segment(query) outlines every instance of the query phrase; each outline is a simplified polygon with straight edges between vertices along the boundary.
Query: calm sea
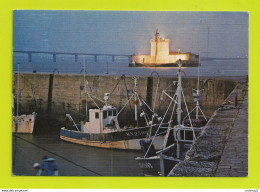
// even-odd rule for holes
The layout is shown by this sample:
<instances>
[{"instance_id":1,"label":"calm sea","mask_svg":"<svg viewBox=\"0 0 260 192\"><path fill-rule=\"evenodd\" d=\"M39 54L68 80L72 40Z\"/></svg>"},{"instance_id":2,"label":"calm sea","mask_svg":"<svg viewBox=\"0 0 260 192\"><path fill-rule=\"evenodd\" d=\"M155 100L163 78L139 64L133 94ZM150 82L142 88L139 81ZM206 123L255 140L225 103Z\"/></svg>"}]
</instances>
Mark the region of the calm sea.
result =
<instances>
[{"instance_id":1,"label":"calm sea","mask_svg":"<svg viewBox=\"0 0 260 192\"><path fill-rule=\"evenodd\" d=\"M20 54L16 53L13 58L13 70L17 72L17 63L20 63L20 72L27 72L32 73L34 69L39 73L59 73L84 74L84 66L83 57L79 57L78 61L76 63L73 56L57 56L57 62L53 62L51 55L42 54L38 54L32 57L32 62L28 62L28 57L24 54ZM103 74L120 75L125 74L125 75L148 76L154 71L157 71L160 76L176 76L177 68L138 68L128 67L129 62L126 57L117 57L113 63L111 57L105 56L99 56L96 63L93 57L89 56L85 58L85 68L86 74L92 74L99 75ZM201 61L200 76L210 76L214 77L219 76L244 76L248 75L248 59L234 59L226 60L216 59L214 60ZM188 77L197 76L198 72L197 66L192 68L185 68L183 69Z\"/></svg>"}]
</instances>

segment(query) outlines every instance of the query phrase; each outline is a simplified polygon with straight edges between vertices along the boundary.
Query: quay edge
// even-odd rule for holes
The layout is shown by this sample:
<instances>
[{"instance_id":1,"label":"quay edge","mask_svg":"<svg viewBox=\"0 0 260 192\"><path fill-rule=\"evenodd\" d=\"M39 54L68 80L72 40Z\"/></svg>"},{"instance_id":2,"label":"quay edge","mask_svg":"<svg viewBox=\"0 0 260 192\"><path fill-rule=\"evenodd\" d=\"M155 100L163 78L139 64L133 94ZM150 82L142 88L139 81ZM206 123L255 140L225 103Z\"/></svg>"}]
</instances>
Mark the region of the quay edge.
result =
<instances>
[{"instance_id":1,"label":"quay edge","mask_svg":"<svg viewBox=\"0 0 260 192\"><path fill-rule=\"evenodd\" d=\"M197 176L201 177L210 176L219 176L223 177L228 176L239 176L246 177L248 174L248 105L248 86L247 82L240 82L223 103L214 113L199 137L187 153L184 161L177 164L171 171L168 176ZM240 135L234 133L238 130ZM230 150L234 153L229 154ZM238 144L240 146L235 146L234 144ZM236 101L237 106L234 105Z\"/></svg>"}]
</instances>

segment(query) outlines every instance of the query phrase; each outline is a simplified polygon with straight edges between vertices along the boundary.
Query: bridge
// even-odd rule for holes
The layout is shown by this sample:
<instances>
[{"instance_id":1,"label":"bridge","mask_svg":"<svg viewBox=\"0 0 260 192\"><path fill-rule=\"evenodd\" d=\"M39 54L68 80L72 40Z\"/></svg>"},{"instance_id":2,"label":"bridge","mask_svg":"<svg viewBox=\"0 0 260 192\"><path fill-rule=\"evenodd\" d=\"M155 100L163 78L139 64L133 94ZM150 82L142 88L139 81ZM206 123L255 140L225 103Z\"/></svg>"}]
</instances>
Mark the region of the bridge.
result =
<instances>
[{"instance_id":1,"label":"bridge","mask_svg":"<svg viewBox=\"0 0 260 192\"><path fill-rule=\"evenodd\" d=\"M28 55L28 62L32 62L32 54L49 54L53 56L53 62L56 62L56 59L57 55L73 55L75 58L75 62L79 61L78 60L78 56L93 56L95 60L96 63L97 61L97 57L100 56L110 56L112 58L112 62L114 62L116 57L127 57L131 62L132 55L116 54L103 54L87 53L83 53L65 52L56 52L34 51L20 51L14 50L13 53L23 53Z\"/></svg>"}]
</instances>

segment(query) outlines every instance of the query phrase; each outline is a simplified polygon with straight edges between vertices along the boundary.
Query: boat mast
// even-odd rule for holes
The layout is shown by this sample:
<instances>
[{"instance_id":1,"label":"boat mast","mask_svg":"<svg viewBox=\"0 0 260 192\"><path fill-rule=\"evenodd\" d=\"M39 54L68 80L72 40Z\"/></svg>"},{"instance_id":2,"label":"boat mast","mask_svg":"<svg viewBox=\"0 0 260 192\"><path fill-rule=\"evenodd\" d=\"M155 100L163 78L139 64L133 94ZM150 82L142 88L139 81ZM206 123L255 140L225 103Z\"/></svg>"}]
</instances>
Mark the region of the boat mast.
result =
<instances>
[{"instance_id":1,"label":"boat mast","mask_svg":"<svg viewBox=\"0 0 260 192\"><path fill-rule=\"evenodd\" d=\"M15 131L16 133L18 129L18 125L19 111L19 96L20 92L19 87L20 82L19 84L20 78L20 66L19 68L20 64L19 62L17 65L18 69L17 80L17 107L16 118L16 122Z\"/></svg>"},{"instance_id":2,"label":"boat mast","mask_svg":"<svg viewBox=\"0 0 260 192\"><path fill-rule=\"evenodd\" d=\"M86 120L88 117L88 106L87 102L88 104L88 100L87 87L88 83L85 78L86 78L85 75L86 77L85 72L86 72L85 67L86 69L85 62L85 56L83 56L84 71L84 80L85 86L84 85L85 89L86 104Z\"/></svg>"},{"instance_id":3,"label":"boat mast","mask_svg":"<svg viewBox=\"0 0 260 192\"><path fill-rule=\"evenodd\" d=\"M178 90L177 97L177 124L178 122L177 127L176 133L177 133L176 137L177 149L177 158L180 158L180 148L179 141L180 135L180 131L179 131L181 127L181 115L182 111L181 106L182 88L181 81L181 69L182 63L180 58L179 61L177 63L179 68L178 69L178 87L177 92Z\"/></svg>"},{"instance_id":4,"label":"boat mast","mask_svg":"<svg viewBox=\"0 0 260 192\"><path fill-rule=\"evenodd\" d=\"M198 97L200 93L199 88L199 82L200 68L200 53L199 51L199 55L198 70L198 75L197 88L196 93ZM199 99L197 99L196 104L196 119L198 119L199 111Z\"/></svg>"},{"instance_id":5,"label":"boat mast","mask_svg":"<svg viewBox=\"0 0 260 192\"><path fill-rule=\"evenodd\" d=\"M135 105L135 120L137 123L138 126L138 117L137 112L138 114L137 107L137 103L138 105L137 100L138 102L137 93L137 89L138 85L137 81L137 77L134 77L134 84L135 98L135 103L134 101Z\"/></svg>"},{"instance_id":6,"label":"boat mast","mask_svg":"<svg viewBox=\"0 0 260 192\"><path fill-rule=\"evenodd\" d=\"M196 105L188 115L192 113L195 109L196 115L195 119L198 120L199 118L199 112L201 112L201 115L202 113L204 119L207 121L207 119L200 107L199 100L203 97L200 94L200 92L204 91L199 89L200 73L200 53L199 51L199 56L198 71L197 89L194 89L192 90L196 92L194 94L193 92L194 102L196 101ZM185 119L187 116L184 118Z\"/></svg>"},{"instance_id":7,"label":"boat mast","mask_svg":"<svg viewBox=\"0 0 260 192\"><path fill-rule=\"evenodd\" d=\"M18 129L19 111L19 86L20 82L19 84L20 78L19 80L20 76L19 78L20 72L20 63L18 63L17 66L18 70L17 77L17 106L16 115L15 130L15 135L16 133L17 133ZM16 137L17 139L16 134L15 136L14 139L14 148L12 160L12 172L13 174L15 169L16 153Z\"/></svg>"},{"instance_id":8,"label":"boat mast","mask_svg":"<svg viewBox=\"0 0 260 192\"><path fill-rule=\"evenodd\" d=\"M182 113L181 106L181 98L182 94L181 96L182 92L181 77L181 66L182 64L180 60L179 59L178 65L179 69L178 70L178 87L177 102L177 119L178 127L180 127L181 123L181 111Z\"/></svg>"}]
</instances>

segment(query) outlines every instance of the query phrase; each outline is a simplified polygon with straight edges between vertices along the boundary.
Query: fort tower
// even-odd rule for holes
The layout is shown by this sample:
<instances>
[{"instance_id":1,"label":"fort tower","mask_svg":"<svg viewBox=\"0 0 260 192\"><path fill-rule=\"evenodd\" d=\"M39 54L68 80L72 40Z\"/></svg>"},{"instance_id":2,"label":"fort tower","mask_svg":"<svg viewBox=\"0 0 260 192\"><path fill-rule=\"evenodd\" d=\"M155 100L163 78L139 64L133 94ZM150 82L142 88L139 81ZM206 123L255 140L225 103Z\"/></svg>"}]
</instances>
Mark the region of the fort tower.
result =
<instances>
[{"instance_id":1,"label":"fort tower","mask_svg":"<svg viewBox=\"0 0 260 192\"><path fill-rule=\"evenodd\" d=\"M159 33L158 29L157 29L153 39L150 40L151 46L151 62L154 63L168 63L169 61L169 39L165 39L161 38L160 34Z\"/></svg>"}]
</instances>

